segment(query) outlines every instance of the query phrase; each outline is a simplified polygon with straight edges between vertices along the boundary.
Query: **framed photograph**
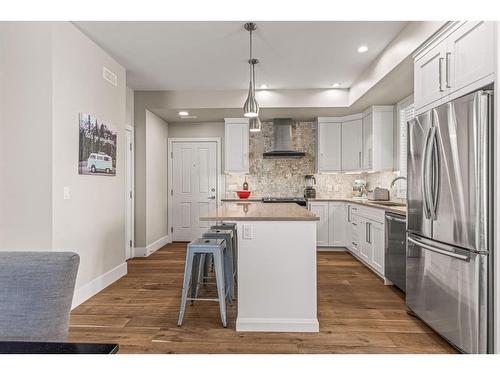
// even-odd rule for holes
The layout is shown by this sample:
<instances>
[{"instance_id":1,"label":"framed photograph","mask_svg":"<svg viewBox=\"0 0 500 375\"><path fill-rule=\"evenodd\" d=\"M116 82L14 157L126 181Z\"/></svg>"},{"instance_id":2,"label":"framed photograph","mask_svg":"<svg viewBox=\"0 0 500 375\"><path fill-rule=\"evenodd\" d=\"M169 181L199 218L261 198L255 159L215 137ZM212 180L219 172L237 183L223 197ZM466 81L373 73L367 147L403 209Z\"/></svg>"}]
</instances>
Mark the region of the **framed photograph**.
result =
<instances>
[{"instance_id":1,"label":"framed photograph","mask_svg":"<svg viewBox=\"0 0 500 375\"><path fill-rule=\"evenodd\" d=\"M116 159L117 133L115 128L99 120L94 115L83 113L79 113L79 174L90 175L116 176Z\"/></svg>"}]
</instances>

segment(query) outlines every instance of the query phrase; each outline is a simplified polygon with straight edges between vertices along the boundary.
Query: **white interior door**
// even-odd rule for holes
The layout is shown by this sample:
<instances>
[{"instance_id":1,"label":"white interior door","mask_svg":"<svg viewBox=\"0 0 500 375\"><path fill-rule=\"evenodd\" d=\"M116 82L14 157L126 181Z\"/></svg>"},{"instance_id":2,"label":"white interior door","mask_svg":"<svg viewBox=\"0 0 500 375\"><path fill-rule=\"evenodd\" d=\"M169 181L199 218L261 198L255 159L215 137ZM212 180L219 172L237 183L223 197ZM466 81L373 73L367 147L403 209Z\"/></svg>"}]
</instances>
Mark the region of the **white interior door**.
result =
<instances>
[{"instance_id":1,"label":"white interior door","mask_svg":"<svg viewBox=\"0 0 500 375\"><path fill-rule=\"evenodd\" d=\"M216 208L218 192L217 175L217 142L173 142L172 144L172 208L172 235L173 241L191 241L200 237L213 223L199 220L200 216Z\"/></svg>"},{"instance_id":2,"label":"white interior door","mask_svg":"<svg viewBox=\"0 0 500 375\"><path fill-rule=\"evenodd\" d=\"M134 172L133 139L133 135L132 131L127 129L125 132L126 140L126 214L126 259L129 259L133 257L134 227L134 202L133 198Z\"/></svg>"}]
</instances>

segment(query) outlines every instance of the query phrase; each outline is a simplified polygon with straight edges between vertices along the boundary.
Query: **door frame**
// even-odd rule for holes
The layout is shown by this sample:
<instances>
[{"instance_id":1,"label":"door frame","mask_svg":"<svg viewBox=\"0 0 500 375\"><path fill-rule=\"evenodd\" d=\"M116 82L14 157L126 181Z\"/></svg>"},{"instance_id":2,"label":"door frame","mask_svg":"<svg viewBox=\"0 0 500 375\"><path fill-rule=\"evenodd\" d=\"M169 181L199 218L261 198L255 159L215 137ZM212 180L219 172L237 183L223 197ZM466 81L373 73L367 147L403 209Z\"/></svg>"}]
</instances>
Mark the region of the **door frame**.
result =
<instances>
[{"instance_id":1,"label":"door frame","mask_svg":"<svg viewBox=\"0 0 500 375\"><path fill-rule=\"evenodd\" d=\"M125 130L125 140L126 138L126 133L129 132L130 136L131 148L127 143L125 151L125 200L126 204L125 209L125 221L126 225L125 236L125 259L127 260L134 257L135 237L135 187L135 144L134 140L135 138L134 127L126 125ZM127 162L127 156L130 151L131 165L130 176L128 176L129 172ZM127 189L127 179L130 178L131 184L131 199L129 196L130 193ZM128 202L130 198L131 202L130 212L128 209ZM132 241L128 252L127 241ZM132 228L127 224L130 217Z\"/></svg>"},{"instance_id":2,"label":"door frame","mask_svg":"<svg viewBox=\"0 0 500 375\"><path fill-rule=\"evenodd\" d=\"M221 203L221 199L225 194L224 176L222 173L222 162L221 137L206 137L204 138L168 138L168 147L167 151L168 159L168 173L167 190L168 198L167 213L168 215L167 219L168 231L170 238L170 242L173 242L173 197L171 193L172 189L173 169L173 143L191 143L214 142L216 143L216 173L217 185L216 204L218 207Z\"/></svg>"}]
</instances>

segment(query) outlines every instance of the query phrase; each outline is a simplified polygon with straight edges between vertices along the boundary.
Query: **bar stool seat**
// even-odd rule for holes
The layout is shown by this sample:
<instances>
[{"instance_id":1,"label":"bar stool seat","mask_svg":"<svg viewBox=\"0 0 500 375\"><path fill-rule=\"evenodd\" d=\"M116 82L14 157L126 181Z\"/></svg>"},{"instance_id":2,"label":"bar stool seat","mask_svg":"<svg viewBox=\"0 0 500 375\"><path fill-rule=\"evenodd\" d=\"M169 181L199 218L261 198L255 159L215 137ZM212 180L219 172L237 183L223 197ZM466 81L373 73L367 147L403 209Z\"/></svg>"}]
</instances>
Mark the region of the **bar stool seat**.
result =
<instances>
[{"instance_id":1,"label":"bar stool seat","mask_svg":"<svg viewBox=\"0 0 500 375\"><path fill-rule=\"evenodd\" d=\"M226 299L226 291L224 269L224 258L226 250L226 242L222 239L204 239L200 238L189 243L187 247L185 268L183 285L181 297L181 303L178 322L178 326L182 326L187 300L210 300L219 302L220 313L223 326L227 328ZM197 298L197 288L199 279L196 277L192 277L193 271L195 275L199 272L200 257L209 253L213 257L218 298ZM191 298L187 297L190 284L191 282Z\"/></svg>"},{"instance_id":2,"label":"bar stool seat","mask_svg":"<svg viewBox=\"0 0 500 375\"><path fill-rule=\"evenodd\" d=\"M230 305L235 298L234 281L235 280L234 263L233 231L229 229L225 230L217 229L211 229L203 234L203 238L219 239L223 239L226 244L226 250L224 258L224 265L225 279L226 285L228 292L228 301ZM202 274L202 280L206 279L208 274L207 271L207 263L205 258L205 263L203 267Z\"/></svg>"}]
</instances>

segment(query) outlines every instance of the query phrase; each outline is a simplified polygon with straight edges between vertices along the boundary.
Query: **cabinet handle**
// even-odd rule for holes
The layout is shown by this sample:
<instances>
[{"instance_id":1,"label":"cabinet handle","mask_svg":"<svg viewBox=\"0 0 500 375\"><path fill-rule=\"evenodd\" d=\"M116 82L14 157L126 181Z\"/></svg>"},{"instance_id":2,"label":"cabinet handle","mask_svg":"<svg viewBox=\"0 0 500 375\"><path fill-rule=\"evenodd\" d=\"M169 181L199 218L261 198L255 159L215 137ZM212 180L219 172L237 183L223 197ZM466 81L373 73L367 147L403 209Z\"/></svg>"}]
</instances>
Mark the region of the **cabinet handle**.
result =
<instances>
[{"instance_id":1,"label":"cabinet handle","mask_svg":"<svg viewBox=\"0 0 500 375\"><path fill-rule=\"evenodd\" d=\"M358 244L354 242L351 243L355 246L358 246Z\"/></svg>"},{"instance_id":2,"label":"cabinet handle","mask_svg":"<svg viewBox=\"0 0 500 375\"><path fill-rule=\"evenodd\" d=\"M450 81L450 62L451 52L447 52L446 55L446 88L451 88Z\"/></svg>"},{"instance_id":3,"label":"cabinet handle","mask_svg":"<svg viewBox=\"0 0 500 375\"><path fill-rule=\"evenodd\" d=\"M368 223L368 243L371 244L371 223L368 222L367 225Z\"/></svg>"},{"instance_id":4,"label":"cabinet handle","mask_svg":"<svg viewBox=\"0 0 500 375\"><path fill-rule=\"evenodd\" d=\"M359 152L359 159L358 157L359 161L359 168L361 168L362 162L362 152Z\"/></svg>"},{"instance_id":5,"label":"cabinet handle","mask_svg":"<svg viewBox=\"0 0 500 375\"><path fill-rule=\"evenodd\" d=\"M324 155L322 152L320 155L320 168L323 168L324 166Z\"/></svg>"},{"instance_id":6,"label":"cabinet handle","mask_svg":"<svg viewBox=\"0 0 500 375\"><path fill-rule=\"evenodd\" d=\"M442 66L444 59L445 58L440 57L438 61L438 65L439 73L438 77L439 79L439 91L441 92L445 91L444 90L442 86Z\"/></svg>"}]
</instances>

